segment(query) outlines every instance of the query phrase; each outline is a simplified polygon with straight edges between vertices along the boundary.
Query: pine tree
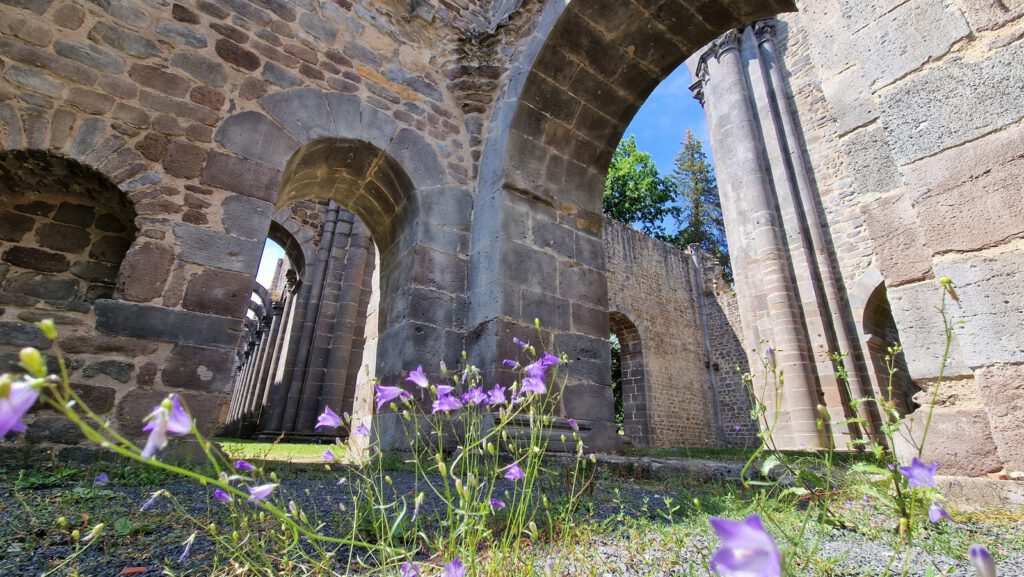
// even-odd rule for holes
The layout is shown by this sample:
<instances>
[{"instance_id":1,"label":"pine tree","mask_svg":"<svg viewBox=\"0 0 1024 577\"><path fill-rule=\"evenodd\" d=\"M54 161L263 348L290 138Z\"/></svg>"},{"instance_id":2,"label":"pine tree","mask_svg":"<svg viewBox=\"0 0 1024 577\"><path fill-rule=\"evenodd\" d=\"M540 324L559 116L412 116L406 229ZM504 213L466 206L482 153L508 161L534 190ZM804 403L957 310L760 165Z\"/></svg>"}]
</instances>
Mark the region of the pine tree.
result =
<instances>
[{"instance_id":1,"label":"pine tree","mask_svg":"<svg viewBox=\"0 0 1024 577\"><path fill-rule=\"evenodd\" d=\"M732 276L722 214L715 175L699 140L694 137L691 131L687 130L683 146L675 158L675 167L670 178L675 187L682 213L681 220L682 226L671 243L681 248L695 243L715 257L725 268L727 276Z\"/></svg>"}]
</instances>

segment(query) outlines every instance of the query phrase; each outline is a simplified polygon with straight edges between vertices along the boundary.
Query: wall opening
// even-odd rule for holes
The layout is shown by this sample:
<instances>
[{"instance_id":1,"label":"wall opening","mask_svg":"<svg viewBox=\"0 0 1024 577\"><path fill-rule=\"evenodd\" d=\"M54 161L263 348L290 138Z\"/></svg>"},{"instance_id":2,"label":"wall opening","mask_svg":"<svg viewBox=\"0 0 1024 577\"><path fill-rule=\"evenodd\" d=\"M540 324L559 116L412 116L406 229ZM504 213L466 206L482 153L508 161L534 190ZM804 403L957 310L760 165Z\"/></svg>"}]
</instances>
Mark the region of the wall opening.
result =
<instances>
[{"instance_id":1,"label":"wall opening","mask_svg":"<svg viewBox=\"0 0 1024 577\"><path fill-rule=\"evenodd\" d=\"M609 316L610 320L610 331L618 345L618 392L615 392L616 400L616 414L621 397L621 429L624 436L636 447L649 446L650 435L647 411L647 389L645 381L645 371L642 345L639 332L631 320L620 312L611 312ZM612 362L613 381L615 377L615 361Z\"/></svg>"},{"instance_id":2,"label":"wall opening","mask_svg":"<svg viewBox=\"0 0 1024 577\"><path fill-rule=\"evenodd\" d=\"M10 296L0 318L5 324L27 323L50 317L57 318L59 323L78 325L94 323L90 317L94 300L120 297L117 283L121 264L136 235L134 208L120 189L98 172L75 161L39 151L11 151L0 153L0 293ZM2 346L0 371L17 370L17 349L28 344L20 341Z\"/></svg>"},{"instance_id":3,"label":"wall opening","mask_svg":"<svg viewBox=\"0 0 1024 577\"><path fill-rule=\"evenodd\" d=\"M919 406L913 399L914 395L920 391L909 372L905 356L902 352L898 353L893 360L896 371L892 378L890 395L889 362L891 346L901 343L897 326L893 317L884 284L880 284L872 293L864 307L863 330L870 373L874 389L881 398L892 400L900 414L905 416L914 412Z\"/></svg>"}]
</instances>

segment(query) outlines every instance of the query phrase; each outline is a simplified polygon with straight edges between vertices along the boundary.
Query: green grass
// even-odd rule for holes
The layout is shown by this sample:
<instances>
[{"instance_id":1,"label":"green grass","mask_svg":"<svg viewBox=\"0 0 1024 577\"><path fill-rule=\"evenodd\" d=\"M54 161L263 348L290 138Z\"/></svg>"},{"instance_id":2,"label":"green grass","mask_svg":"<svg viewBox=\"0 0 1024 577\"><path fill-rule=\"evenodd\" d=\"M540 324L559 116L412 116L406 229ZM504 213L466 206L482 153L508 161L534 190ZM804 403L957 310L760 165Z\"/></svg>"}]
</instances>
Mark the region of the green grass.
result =
<instances>
[{"instance_id":1,"label":"green grass","mask_svg":"<svg viewBox=\"0 0 1024 577\"><path fill-rule=\"evenodd\" d=\"M637 448L628 450L624 453L629 456L663 458L700 459L720 461L746 461L756 450L752 448L705 448L699 447L685 448ZM836 451L834 455L837 463L849 463L872 460L871 454L842 451ZM823 453L808 451L781 451L786 455L794 459L807 458L820 458ZM761 458L767 457L769 453L765 452Z\"/></svg>"},{"instance_id":2,"label":"green grass","mask_svg":"<svg viewBox=\"0 0 1024 577\"><path fill-rule=\"evenodd\" d=\"M216 440L227 455L233 459L239 459L304 463L312 463L321 462L324 452L330 448L339 458L343 456L344 448L328 444L268 442L240 439L232 439L222 438Z\"/></svg>"}]
</instances>

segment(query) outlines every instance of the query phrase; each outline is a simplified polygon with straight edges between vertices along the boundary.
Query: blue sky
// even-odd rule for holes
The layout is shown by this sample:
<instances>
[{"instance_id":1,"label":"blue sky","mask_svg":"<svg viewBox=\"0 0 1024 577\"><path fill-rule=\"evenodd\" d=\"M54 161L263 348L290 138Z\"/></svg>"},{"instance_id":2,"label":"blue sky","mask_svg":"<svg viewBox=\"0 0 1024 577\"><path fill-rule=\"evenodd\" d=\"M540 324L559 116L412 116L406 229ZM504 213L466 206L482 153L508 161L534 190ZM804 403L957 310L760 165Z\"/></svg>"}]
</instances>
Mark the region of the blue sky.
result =
<instances>
[{"instance_id":1,"label":"blue sky","mask_svg":"<svg viewBox=\"0 0 1024 577\"><path fill-rule=\"evenodd\" d=\"M706 126L704 112L698 101L693 98L689 89L691 78L685 65L681 65L651 93L622 136L635 135L639 150L650 153L660 172L666 176L671 173L675 156L681 147L687 128L691 129L697 138L703 142L705 152L711 159L711 153Z\"/></svg>"}]
</instances>

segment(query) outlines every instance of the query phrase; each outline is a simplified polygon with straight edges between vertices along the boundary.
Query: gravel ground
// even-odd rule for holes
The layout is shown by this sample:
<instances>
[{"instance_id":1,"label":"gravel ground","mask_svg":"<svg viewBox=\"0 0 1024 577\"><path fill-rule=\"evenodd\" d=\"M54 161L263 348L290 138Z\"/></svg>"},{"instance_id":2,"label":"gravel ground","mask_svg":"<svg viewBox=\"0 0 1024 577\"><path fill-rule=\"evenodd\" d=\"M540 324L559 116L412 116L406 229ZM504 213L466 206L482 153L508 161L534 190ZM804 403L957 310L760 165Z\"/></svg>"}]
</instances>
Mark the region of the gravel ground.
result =
<instances>
[{"instance_id":1,"label":"gravel ground","mask_svg":"<svg viewBox=\"0 0 1024 577\"><path fill-rule=\"evenodd\" d=\"M191 569L201 574L213 555L211 542L201 535L196 541L187 560L178 562L184 540L193 530L164 498L143 513L138 510L157 487L121 487L115 482L101 489L82 484L42 489L14 491L9 485L0 486L0 577L40 576L74 551L65 532L56 528L54 520L59 513L67 516L72 526L86 527L103 520L108 528L99 541L75 561L82 576L99 577L130 575L146 577L164 575L164 566L176 572ZM548 558L554 562L556 575L641 576L706 575L706 557L718 542L701 524L668 523L656 512L664 508L662 496L673 493L677 503L688 503L687 497L656 483L612 480L602 482L585 509L589 516L572 529L578 532L578 538L565 540L556 552L545 546L535 546L538 570ZM881 575L892 551L883 540L872 539L853 531L831 529L822 537L817 568L798 570L798 574L842 576ZM337 475L315 470L285 475L279 496L295 499L307 513L315 511L323 518L329 511L337 520L338 503L351 503L350 487L336 483ZM995 543L1013 543L995 550L1002 577L1024 576L1024 535L1021 528L1005 523L963 523L956 527L977 536L987 536ZM211 499L209 489L188 483L174 482L163 485L190 515L203 519L224 519L225 506ZM951 546L915 550L911 558L909 575L924 576L929 565L955 576L973 575L962 557L951 557L935 550L955 550L958 540ZM413 476L407 473L392 474L395 495L414 495ZM868 510L850 512L857 523L883 523ZM428 500L420 514L428 516L437 504ZM956 531L946 530L934 538L949 540ZM116 520L124 517L129 524L117 529ZM55 575L72 574L64 568Z\"/></svg>"}]
</instances>

